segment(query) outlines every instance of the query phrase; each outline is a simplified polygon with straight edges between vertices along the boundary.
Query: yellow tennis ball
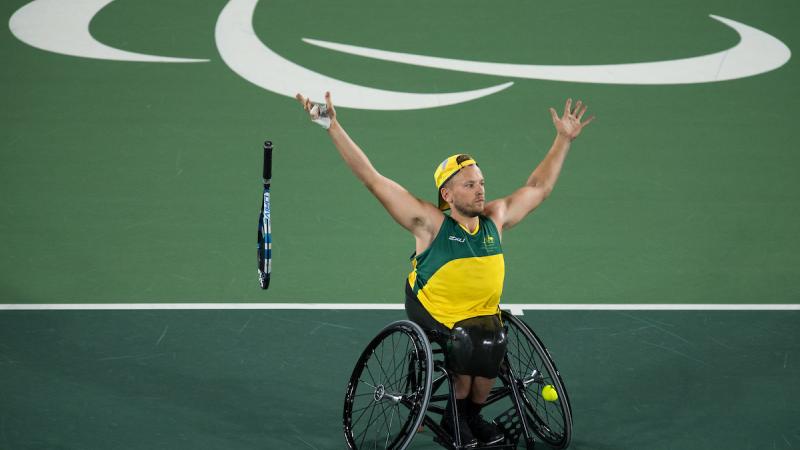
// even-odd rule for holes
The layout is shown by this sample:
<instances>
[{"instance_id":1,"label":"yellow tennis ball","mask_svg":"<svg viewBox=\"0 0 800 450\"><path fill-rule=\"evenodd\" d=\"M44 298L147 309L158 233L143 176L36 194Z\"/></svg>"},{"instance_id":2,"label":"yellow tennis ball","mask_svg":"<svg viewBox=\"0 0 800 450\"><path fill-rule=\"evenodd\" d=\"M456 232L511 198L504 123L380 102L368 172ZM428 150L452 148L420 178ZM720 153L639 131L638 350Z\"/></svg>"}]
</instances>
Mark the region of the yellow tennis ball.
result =
<instances>
[{"instance_id":1,"label":"yellow tennis ball","mask_svg":"<svg viewBox=\"0 0 800 450\"><path fill-rule=\"evenodd\" d=\"M549 402L553 402L558 399L558 395L556 389L551 385L545 385L542 389L541 393L543 398Z\"/></svg>"}]
</instances>

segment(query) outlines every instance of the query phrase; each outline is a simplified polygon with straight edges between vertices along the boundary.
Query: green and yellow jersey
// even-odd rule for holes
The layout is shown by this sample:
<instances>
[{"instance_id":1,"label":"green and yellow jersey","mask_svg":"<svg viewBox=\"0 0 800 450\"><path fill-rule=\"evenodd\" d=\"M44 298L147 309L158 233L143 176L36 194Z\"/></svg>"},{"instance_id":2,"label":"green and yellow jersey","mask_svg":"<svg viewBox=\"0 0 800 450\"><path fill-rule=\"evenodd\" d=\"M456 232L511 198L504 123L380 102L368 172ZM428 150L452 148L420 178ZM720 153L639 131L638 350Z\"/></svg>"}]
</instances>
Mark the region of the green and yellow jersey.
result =
<instances>
[{"instance_id":1,"label":"green and yellow jersey","mask_svg":"<svg viewBox=\"0 0 800 450\"><path fill-rule=\"evenodd\" d=\"M491 219L480 215L477 230L471 233L448 215L446 216L440 230L428 249L417 255L411 255L413 271L409 274L408 282L412 292L434 319L451 329L456 322L472 317L497 314L504 281L504 262L499 232Z\"/></svg>"}]
</instances>

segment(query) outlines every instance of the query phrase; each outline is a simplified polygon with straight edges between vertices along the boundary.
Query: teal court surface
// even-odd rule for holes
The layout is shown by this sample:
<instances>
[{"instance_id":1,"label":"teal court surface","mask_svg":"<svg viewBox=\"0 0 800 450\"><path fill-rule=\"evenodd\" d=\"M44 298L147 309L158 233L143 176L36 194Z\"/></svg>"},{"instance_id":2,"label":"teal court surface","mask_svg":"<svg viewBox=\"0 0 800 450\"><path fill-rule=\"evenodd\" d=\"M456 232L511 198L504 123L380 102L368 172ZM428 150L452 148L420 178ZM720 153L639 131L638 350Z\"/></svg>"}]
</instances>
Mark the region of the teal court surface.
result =
<instances>
[{"instance_id":1,"label":"teal court surface","mask_svg":"<svg viewBox=\"0 0 800 450\"><path fill-rule=\"evenodd\" d=\"M361 349L387 322L404 317L401 311L171 310L173 311L17 311L0 314L0 366L2 370L2 448L156 448L161 449L344 448L341 421L345 385ZM797 331L798 312L708 311L528 311L524 317L546 343L562 374L571 399L574 421L572 449L794 448L800 440L796 417L800 398ZM410 448L436 449L429 432L418 433Z\"/></svg>"},{"instance_id":2,"label":"teal court surface","mask_svg":"<svg viewBox=\"0 0 800 450\"><path fill-rule=\"evenodd\" d=\"M329 2L232 0L137 2L126 0L8 0L0 6L6 25L0 39L0 303L0 449L344 449L341 420L345 385L360 351L385 324L405 317L401 306L413 240L350 173L323 130L309 122L292 96L298 91L318 100L330 89L341 122L379 171L422 199L434 202L433 168L447 155L466 151L481 164L489 199L505 196L524 183L555 137L547 107L561 108L566 98L583 99L597 118L574 143L553 195L527 219L503 235L506 278L502 303L530 324L548 346L569 390L574 419L573 449L789 449L800 447L800 185L796 113L800 106L798 62L800 4L788 1L568 2ZM261 196L261 144L267 138L275 143L272 190L273 274L269 290L260 290L255 275L255 231ZM410 448L435 449L430 433L421 432Z\"/></svg>"}]
</instances>

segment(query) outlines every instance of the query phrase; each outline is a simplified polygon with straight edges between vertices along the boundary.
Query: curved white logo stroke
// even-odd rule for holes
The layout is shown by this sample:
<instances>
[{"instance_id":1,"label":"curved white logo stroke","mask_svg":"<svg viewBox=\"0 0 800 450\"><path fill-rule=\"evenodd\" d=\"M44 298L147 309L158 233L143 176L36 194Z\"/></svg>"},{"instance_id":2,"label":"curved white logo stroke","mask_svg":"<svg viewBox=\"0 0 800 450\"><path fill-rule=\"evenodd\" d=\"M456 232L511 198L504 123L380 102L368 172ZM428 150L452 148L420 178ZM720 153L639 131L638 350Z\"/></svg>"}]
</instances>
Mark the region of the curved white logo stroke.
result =
<instances>
[{"instance_id":1,"label":"curved white logo stroke","mask_svg":"<svg viewBox=\"0 0 800 450\"><path fill-rule=\"evenodd\" d=\"M101 43L94 39L89 32L89 24L96 14L113 0L35 0L18 9L9 20L9 28L18 39L29 45L46 51L73 56L97 59L125 61L175 63L194 62L207 62L207 59L187 59L135 53L114 48Z\"/></svg>"},{"instance_id":2,"label":"curved white logo stroke","mask_svg":"<svg viewBox=\"0 0 800 450\"><path fill-rule=\"evenodd\" d=\"M460 92L428 94L390 91L366 87L345 82L311 71L280 56L262 43L256 35L252 23L253 14L258 0L231 0L224 8L217 21L215 35L218 50L224 62L237 74L248 81L272 92L291 97L300 92L317 99L322 99L324 90L330 90L334 96L334 101L337 106L373 110L405 110L431 108L462 103L492 94L507 88L514 83L509 82L479 90Z\"/></svg>"},{"instance_id":3,"label":"curved white logo stroke","mask_svg":"<svg viewBox=\"0 0 800 450\"><path fill-rule=\"evenodd\" d=\"M463 72L520 78L590 83L651 85L656 84L686 84L722 81L753 76L779 68L791 58L791 52L785 44L771 35L749 26L723 17L709 15L714 19L734 29L740 35L740 42L732 48L712 54L682 59L625 64L595 65L534 65L495 63L452 59L386 51L331 42L304 38L307 43L340 52L399 63Z\"/></svg>"}]
</instances>

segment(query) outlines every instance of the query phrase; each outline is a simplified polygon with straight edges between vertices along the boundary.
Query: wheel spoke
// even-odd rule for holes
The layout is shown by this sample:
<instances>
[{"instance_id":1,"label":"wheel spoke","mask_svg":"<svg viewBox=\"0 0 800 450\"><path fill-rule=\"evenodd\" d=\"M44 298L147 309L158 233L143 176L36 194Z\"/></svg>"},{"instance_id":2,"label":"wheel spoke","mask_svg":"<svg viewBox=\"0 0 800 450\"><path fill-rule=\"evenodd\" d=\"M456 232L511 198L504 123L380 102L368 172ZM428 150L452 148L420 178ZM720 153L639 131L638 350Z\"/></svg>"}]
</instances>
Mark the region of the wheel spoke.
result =
<instances>
[{"instance_id":1,"label":"wheel spoke","mask_svg":"<svg viewBox=\"0 0 800 450\"><path fill-rule=\"evenodd\" d=\"M363 445L366 439L367 433L367 431L372 420L373 415L375 410L373 407L370 411L370 415L369 417L367 426L365 428L359 447L363 447Z\"/></svg>"},{"instance_id":2,"label":"wheel spoke","mask_svg":"<svg viewBox=\"0 0 800 450\"><path fill-rule=\"evenodd\" d=\"M355 394L353 396L354 398L358 397L369 396L374 396L374 394L373 393L365 392L367 393Z\"/></svg>"},{"instance_id":3,"label":"wheel spoke","mask_svg":"<svg viewBox=\"0 0 800 450\"><path fill-rule=\"evenodd\" d=\"M350 380L348 392L345 401L345 412L344 416L345 434L349 448L361 450L370 449L405 449L416 432L416 425L423 420L430 396L431 377L430 348L424 339L424 332L412 323L406 321L389 325L371 341L362 354Z\"/></svg>"},{"instance_id":4,"label":"wheel spoke","mask_svg":"<svg viewBox=\"0 0 800 450\"><path fill-rule=\"evenodd\" d=\"M403 375L405 375L402 369L405 361L405 357L398 361L396 357L398 352L397 351L393 353L392 377L391 380L387 380L387 387L392 387L396 391L400 390L396 388L398 382L402 379ZM404 356L406 351L407 352L409 341L406 341L406 348L402 351Z\"/></svg>"},{"instance_id":5,"label":"wheel spoke","mask_svg":"<svg viewBox=\"0 0 800 450\"><path fill-rule=\"evenodd\" d=\"M365 381L359 379L359 381L369 386L374 389L378 387L377 386L369 383ZM365 395L367 394L362 394Z\"/></svg>"},{"instance_id":6,"label":"wheel spoke","mask_svg":"<svg viewBox=\"0 0 800 450\"><path fill-rule=\"evenodd\" d=\"M563 386L546 351L539 341L519 319L508 317L508 333L507 360L516 378L515 382L520 387L523 401L528 419L536 432L544 440L556 448L562 448L569 443L571 423L566 396L563 392ZM554 402L545 401L541 394L541 389L546 385L552 385L557 388L559 398ZM529 379L535 370L537 375L531 380ZM522 380L527 380L529 384L524 384Z\"/></svg>"},{"instance_id":7,"label":"wheel spoke","mask_svg":"<svg viewBox=\"0 0 800 450\"><path fill-rule=\"evenodd\" d=\"M351 423L351 427L355 427L361 419L366 413L369 407L371 412L374 408L370 408L371 405L369 405L365 407L360 409L359 411L362 411L358 418L354 421ZM357 412L358 411L353 411L353 413Z\"/></svg>"},{"instance_id":8,"label":"wheel spoke","mask_svg":"<svg viewBox=\"0 0 800 450\"><path fill-rule=\"evenodd\" d=\"M388 380L389 377L382 363L383 356L384 354L384 350L385 346L381 344L381 358L376 359L376 361L383 375L382 381ZM383 383L378 383L381 384Z\"/></svg>"},{"instance_id":9,"label":"wheel spoke","mask_svg":"<svg viewBox=\"0 0 800 450\"><path fill-rule=\"evenodd\" d=\"M391 427L394 417L395 409L393 409L387 427L387 436L385 445L385 449L388 449L389 441L392 431L391 432Z\"/></svg>"}]
</instances>

